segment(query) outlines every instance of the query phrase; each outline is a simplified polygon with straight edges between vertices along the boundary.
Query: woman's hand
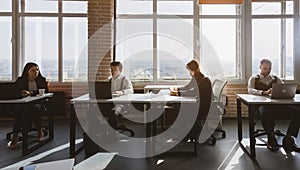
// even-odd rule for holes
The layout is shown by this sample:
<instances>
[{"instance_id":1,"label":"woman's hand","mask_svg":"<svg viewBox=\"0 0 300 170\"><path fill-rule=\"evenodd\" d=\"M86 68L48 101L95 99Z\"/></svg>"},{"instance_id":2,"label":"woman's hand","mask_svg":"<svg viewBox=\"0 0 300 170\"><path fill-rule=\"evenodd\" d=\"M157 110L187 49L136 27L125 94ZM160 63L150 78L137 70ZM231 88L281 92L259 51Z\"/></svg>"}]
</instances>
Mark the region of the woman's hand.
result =
<instances>
[{"instance_id":1,"label":"woman's hand","mask_svg":"<svg viewBox=\"0 0 300 170\"><path fill-rule=\"evenodd\" d=\"M178 88L176 87L171 87L170 90L170 95L173 96L178 96Z\"/></svg>"},{"instance_id":2,"label":"woman's hand","mask_svg":"<svg viewBox=\"0 0 300 170\"><path fill-rule=\"evenodd\" d=\"M22 95L27 96L28 96L32 94L32 92L26 90L22 90Z\"/></svg>"}]
</instances>

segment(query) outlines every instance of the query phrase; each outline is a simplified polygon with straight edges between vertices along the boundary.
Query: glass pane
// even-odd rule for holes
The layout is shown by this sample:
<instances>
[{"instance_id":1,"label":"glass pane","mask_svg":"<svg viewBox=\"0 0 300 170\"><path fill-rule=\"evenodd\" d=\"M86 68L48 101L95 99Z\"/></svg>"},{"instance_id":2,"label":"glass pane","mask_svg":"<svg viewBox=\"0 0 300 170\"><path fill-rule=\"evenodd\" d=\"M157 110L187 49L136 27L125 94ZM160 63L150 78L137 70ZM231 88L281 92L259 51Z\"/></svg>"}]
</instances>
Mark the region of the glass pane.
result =
<instances>
[{"instance_id":1,"label":"glass pane","mask_svg":"<svg viewBox=\"0 0 300 170\"><path fill-rule=\"evenodd\" d=\"M10 0L0 0L0 12L11 12L12 10L12 1Z\"/></svg>"},{"instance_id":2,"label":"glass pane","mask_svg":"<svg viewBox=\"0 0 300 170\"><path fill-rule=\"evenodd\" d=\"M264 15L262 14L268 15L281 14L281 3L279 2L252 2L252 15Z\"/></svg>"},{"instance_id":3,"label":"glass pane","mask_svg":"<svg viewBox=\"0 0 300 170\"><path fill-rule=\"evenodd\" d=\"M12 78L12 45L11 41L12 35L12 18L10 17L0 17L0 25L1 29L0 34L0 52L1 50L0 61L1 66L0 69L0 80L11 80Z\"/></svg>"},{"instance_id":4,"label":"glass pane","mask_svg":"<svg viewBox=\"0 0 300 170\"><path fill-rule=\"evenodd\" d=\"M200 13L202 15L236 15L236 5L226 4L228 5L214 5L210 4L208 5L200 5L200 10L201 8Z\"/></svg>"},{"instance_id":5,"label":"glass pane","mask_svg":"<svg viewBox=\"0 0 300 170\"><path fill-rule=\"evenodd\" d=\"M200 19L202 35L201 33L201 49L200 53L201 57L200 62L203 72L207 72L211 77L215 77L222 78L223 76L230 77L236 77L236 70L237 66L236 61L237 55L236 57L237 45L237 32L236 19Z\"/></svg>"},{"instance_id":6,"label":"glass pane","mask_svg":"<svg viewBox=\"0 0 300 170\"><path fill-rule=\"evenodd\" d=\"M193 15L193 1L180 1L176 0L170 1L166 1L160 0L162 1L158 1L157 8L158 8L157 11L158 14L165 14L182 15Z\"/></svg>"},{"instance_id":7,"label":"glass pane","mask_svg":"<svg viewBox=\"0 0 300 170\"><path fill-rule=\"evenodd\" d=\"M41 72L43 76L50 80L58 81L58 19L50 17L26 17L25 20L25 49L24 47L25 53L25 63L31 61L36 62L40 67Z\"/></svg>"},{"instance_id":8,"label":"glass pane","mask_svg":"<svg viewBox=\"0 0 300 170\"><path fill-rule=\"evenodd\" d=\"M152 20L128 19L117 20L117 27L116 52L116 60L123 62L124 68L123 73L130 77L130 81L153 81L153 27Z\"/></svg>"},{"instance_id":9,"label":"glass pane","mask_svg":"<svg viewBox=\"0 0 300 170\"><path fill-rule=\"evenodd\" d=\"M88 5L87 7L88 2L86 1L63 1L63 12L66 13L87 13L87 11Z\"/></svg>"},{"instance_id":10,"label":"glass pane","mask_svg":"<svg viewBox=\"0 0 300 170\"><path fill-rule=\"evenodd\" d=\"M129 0L117 0L117 14L152 14L153 12L153 4L152 0L143 1Z\"/></svg>"},{"instance_id":11,"label":"glass pane","mask_svg":"<svg viewBox=\"0 0 300 170\"><path fill-rule=\"evenodd\" d=\"M41 0L25 0L25 12L43 13L47 13L47 12L51 13L55 12L56 14L58 11L58 1Z\"/></svg>"},{"instance_id":12,"label":"glass pane","mask_svg":"<svg viewBox=\"0 0 300 170\"><path fill-rule=\"evenodd\" d=\"M186 79L190 78L189 73L186 68L186 63L193 59L193 19L159 19L158 22L158 49L157 47L158 57L159 80L163 81L164 80L174 80Z\"/></svg>"},{"instance_id":13,"label":"glass pane","mask_svg":"<svg viewBox=\"0 0 300 170\"><path fill-rule=\"evenodd\" d=\"M286 4L286 13L289 14L294 14L294 4L293 6L294 2L292 1L287 1Z\"/></svg>"},{"instance_id":14,"label":"glass pane","mask_svg":"<svg viewBox=\"0 0 300 170\"><path fill-rule=\"evenodd\" d=\"M286 26L286 79L289 80L294 80L294 40L294 29L293 19L287 19Z\"/></svg>"},{"instance_id":15,"label":"glass pane","mask_svg":"<svg viewBox=\"0 0 300 170\"><path fill-rule=\"evenodd\" d=\"M252 22L252 73L254 74L258 74L259 72L259 63L261 59L266 58L270 59L272 62L272 69L271 73L279 76L279 72L280 50L281 33L280 24L281 23L280 19L253 19Z\"/></svg>"},{"instance_id":16,"label":"glass pane","mask_svg":"<svg viewBox=\"0 0 300 170\"><path fill-rule=\"evenodd\" d=\"M75 18L71 17L73 18L64 18L63 21L63 80L65 81L78 80L82 81L83 80L87 80L87 44L88 39L87 30L87 18Z\"/></svg>"}]
</instances>

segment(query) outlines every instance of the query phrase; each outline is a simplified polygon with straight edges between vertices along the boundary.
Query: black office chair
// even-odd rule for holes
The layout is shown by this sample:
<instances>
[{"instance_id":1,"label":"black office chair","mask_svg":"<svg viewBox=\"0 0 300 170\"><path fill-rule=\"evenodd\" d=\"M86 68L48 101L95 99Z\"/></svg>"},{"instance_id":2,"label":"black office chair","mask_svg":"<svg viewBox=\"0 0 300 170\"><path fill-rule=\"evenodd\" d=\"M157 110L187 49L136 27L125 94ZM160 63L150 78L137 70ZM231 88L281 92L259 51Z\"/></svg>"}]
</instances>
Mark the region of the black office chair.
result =
<instances>
[{"instance_id":1,"label":"black office chair","mask_svg":"<svg viewBox=\"0 0 300 170\"><path fill-rule=\"evenodd\" d=\"M117 122L117 124L115 128L115 130L120 131L121 133L125 132L129 132L131 134L128 136L133 137L135 135L134 131L131 129L127 128L127 126L119 123L119 120L125 116L125 115L130 114L130 110L129 107L126 106L128 105L122 105L127 108L124 108L122 109L121 113L117 116L115 117ZM98 104L98 106L101 112L104 117L108 118L108 116L110 116L114 115L112 108L115 106L112 104ZM112 115L109 115L110 114Z\"/></svg>"},{"instance_id":2,"label":"black office chair","mask_svg":"<svg viewBox=\"0 0 300 170\"><path fill-rule=\"evenodd\" d=\"M255 130L254 133L254 137L257 138L265 136L267 136L266 131L263 129L259 129L259 128ZM282 137L286 136L285 135L284 133L277 129L275 129L274 132L275 136ZM261 146L267 146L267 141L263 141L263 143L256 143L256 145ZM255 126L258 123L259 119L258 113L257 112L255 117L256 121L255 119ZM282 147L282 145L279 145L279 147Z\"/></svg>"},{"instance_id":3,"label":"black office chair","mask_svg":"<svg viewBox=\"0 0 300 170\"><path fill-rule=\"evenodd\" d=\"M128 136L132 137L135 136L135 132L131 129L130 129L124 124L119 124L118 122L116 130L120 131L121 133L128 132L131 134ZM126 111L122 112L122 113L118 115L118 119L122 118L126 115L130 113L129 111L124 112Z\"/></svg>"}]
</instances>

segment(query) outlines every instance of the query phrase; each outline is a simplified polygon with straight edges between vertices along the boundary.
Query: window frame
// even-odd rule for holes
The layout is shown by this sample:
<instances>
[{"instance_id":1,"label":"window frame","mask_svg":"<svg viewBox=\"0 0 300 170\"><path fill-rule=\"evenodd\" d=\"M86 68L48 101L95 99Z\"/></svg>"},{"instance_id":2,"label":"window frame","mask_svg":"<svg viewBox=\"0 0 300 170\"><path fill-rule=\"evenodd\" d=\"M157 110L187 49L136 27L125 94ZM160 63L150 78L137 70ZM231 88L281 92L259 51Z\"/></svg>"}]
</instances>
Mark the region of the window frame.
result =
<instances>
[{"instance_id":1,"label":"window frame","mask_svg":"<svg viewBox=\"0 0 300 170\"><path fill-rule=\"evenodd\" d=\"M300 53L299 49L295 48L296 47L300 45L299 40L298 40L300 36L299 23L299 1L295 0L278 1L274 0L249 0L247 1L251 1L249 11L250 19L249 23L251 23L250 26L252 29L252 21L254 19L280 19L281 21L280 25L281 31L281 35L280 47L281 45L280 52L280 62L281 62L279 66L280 67L278 76L282 79L288 82L298 82L300 81L300 77L299 73L300 69L298 69L300 66L299 62L300 58L299 53L300 55ZM285 80L286 76L286 47L285 49L286 43L286 24L286 19L293 19L294 34L293 45L294 73L294 79L292 80ZM252 2L263 2L267 3L278 2L281 4L281 14L258 14L252 15ZM294 4L294 13L292 14L285 14L286 10L286 1L292 1ZM252 74L252 57L251 58L251 62L247 62L251 68L247 69L247 74L249 78ZM251 55L248 56L252 56L252 30L251 28L251 35L248 39L248 44L250 47L251 51Z\"/></svg>"},{"instance_id":2,"label":"window frame","mask_svg":"<svg viewBox=\"0 0 300 170\"><path fill-rule=\"evenodd\" d=\"M88 18L88 12L84 13L64 13L62 8L63 0L57 0L58 9L58 13L35 12L25 12L24 8L25 0L11 0L12 6L12 12L0 12L0 16L12 16L12 38L14 43L12 45L12 80L7 81L13 81L19 76L23 69L23 65L25 64L25 55L23 51L25 47L24 42L24 23L25 17L54 17L58 18L58 43L57 41L58 49L58 82L62 83L65 82L63 78L63 18L73 17L77 17ZM89 0L69 0L72 1L83 1L87 2ZM74 80L77 81L79 80Z\"/></svg>"},{"instance_id":3,"label":"window frame","mask_svg":"<svg viewBox=\"0 0 300 170\"><path fill-rule=\"evenodd\" d=\"M194 54L192 59L198 60L199 61L201 57L200 50L200 45L201 44L197 43L200 36L200 23L200 19L235 19L239 20L240 29L236 31L241 31L240 35L244 35L244 14L242 11L244 10L243 6L235 5L239 13L235 15L201 15L200 12L201 8L199 5L198 0L190 0L194 2L193 3L193 15L174 15L177 17L184 19L192 19L194 25L193 46ZM160 0L153 0L153 11L152 15L138 14L117 14L117 0L115 0L115 16L114 20L115 22L120 19L126 17L126 19L139 19L143 18L148 19L152 19L153 23L153 32L156 32L158 27L156 21L162 18L167 19L175 19L171 17L168 17L168 15L157 14L157 2ZM240 42L236 43L240 46L236 48L239 49L236 56L236 77L226 77L230 82L235 83L239 83L244 82L245 76L243 57L244 55L244 36L238 37L239 33L236 33L238 38L240 39ZM159 75L157 69L153 69L153 81L147 82L142 80L135 83L138 84L167 84L171 82L167 80L162 80L158 77ZM158 69L158 59L157 52L153 51L153 67ZM153 49L157 49L157 38L158 40L156 33L153 36ZM187 81L190 79L188 78L182 80L176 80L176 82L182 83ZM116 47L114 46L114 56L113 60L116 60ZM116 35L114 37L114 45L116 40ZM117 30L115 23L115 35Z\"/></svg>"}]
</instances>

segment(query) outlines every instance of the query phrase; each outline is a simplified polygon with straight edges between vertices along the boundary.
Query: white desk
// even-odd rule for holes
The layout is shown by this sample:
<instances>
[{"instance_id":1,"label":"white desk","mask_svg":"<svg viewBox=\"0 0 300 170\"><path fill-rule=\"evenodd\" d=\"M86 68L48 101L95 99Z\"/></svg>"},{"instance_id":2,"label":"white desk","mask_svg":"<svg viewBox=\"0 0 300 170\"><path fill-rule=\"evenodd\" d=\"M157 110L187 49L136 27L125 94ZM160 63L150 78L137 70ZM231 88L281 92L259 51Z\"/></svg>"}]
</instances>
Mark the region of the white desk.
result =
<instances>
[{"instance_id":1,"label":"white desk","mask_svg":"<svg viewBox=\"0 0 300 170\"><path fill-rule=\"evenodd\" d=\"M195 97L191 97L171 96L167 95L151 94L147 93L149 94L135 94L125 95L111 99L91 99L88 94L75 98L71 100L71 108L70 129L70 155L71 157L75 157L82 148L75 150L76 119L76 115L74 105L79 104L90 104L107 103L122 104L126 103L141 104L145 105L152 104L176 103L178 103L193 104L197 102ZM153 119L155 120L151 122L146 124L146 137L156 136L156 119ZM149 117L153 115L147 114L145 116ZM148 119L153 120L152 118L147 119L150 120Z\"/></svg>"},{"instance_id":2,"label":"white desk","mask_svg":"<svg viewBox=\"0 0 300 170\"><path fill-rule=\"evenodd\" d=\"M255 159L256 155L255 150L255 146L254 127L254 118L256 110L259 105L300 105L300 94L296 94L294 98L295 99L271 99L267 97L263 96L259 96L248 94L237 94L237 110L238 130L238 140L240 144L240 145L245 152L249 154L252 159ZM250 148L250 154L244 145L242 143L243 138L242 131L242 116L241 103L245 104L248 108L249 124L249 128Z\"/></svg>"},{"instance_id":3,"label":"white desk","mask_svg":"<svg viewBox=\"0 0 300 170\"><path fill-rule=\"evenodd\" d=\"M175 86L178 87L182 87L185 85L156 85L152 84L154 85L146 85L144 88L144 93L145 93L151 90L159 90L170 89L170 88Z\"/></svg>"},{"instance_id":4,"label":"white desk","mask_svg":"<svg viewBox=\"0 0 300 170\"><path fill-rule=\"evenodd\" d=\"M22 127L22 151L23 155L26 155L33 151L52 140L54 136L53 119L52 114L49 114L49 137L45 140L37 144L30 148L29 149L28 142L28 132L29 128L28 121L29 114L27 111L26 114L23 114L22 117L25 123L24 124ZM9 104L16 105L14 104L24 105L24 109L28 109L28 105L32 104L33 103L38 102L45 99L50 98L53 96L53 93L45 93L44 95L40 96L30 96L23 98L19 99L1 100L0 99L0 104Z\"/></svg>"}]
</instances>

